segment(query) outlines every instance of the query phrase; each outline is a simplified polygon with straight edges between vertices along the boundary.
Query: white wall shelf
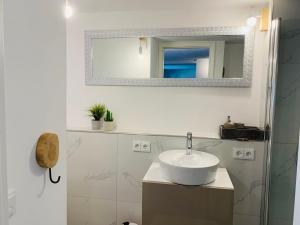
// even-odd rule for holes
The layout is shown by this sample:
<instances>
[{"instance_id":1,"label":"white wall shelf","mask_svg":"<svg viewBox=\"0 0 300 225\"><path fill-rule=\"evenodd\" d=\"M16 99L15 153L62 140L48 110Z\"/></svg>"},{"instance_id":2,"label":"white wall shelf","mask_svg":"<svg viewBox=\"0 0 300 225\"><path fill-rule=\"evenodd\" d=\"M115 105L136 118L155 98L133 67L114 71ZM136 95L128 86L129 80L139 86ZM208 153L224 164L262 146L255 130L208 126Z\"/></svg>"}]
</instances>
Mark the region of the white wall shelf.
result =
<instances>
[{"instance_id":1,"label":"white wall shelf","mask_svg":"<svg viewBox=\"0 0 300 225\"><path fill-rule=\"evenodd\" d=\"M161 130L160 131L156 130L144 130L124 129L117 129L112 131L96 130L92 130L91 128L87 128L81 127L82 128L76 127L71 127L66 129L68 130L66 131L73 132L77 132L98 133L119 134L137 135L156 136L162 136L181 137L185 137L187 132L191 130L182 131L182 132L177 131L173 131ZM192 131L193 135L193 137L198 138L216 139L220 139L219 135L215 133L206 133L194 131Z\"/></svg>"}]
</instances>

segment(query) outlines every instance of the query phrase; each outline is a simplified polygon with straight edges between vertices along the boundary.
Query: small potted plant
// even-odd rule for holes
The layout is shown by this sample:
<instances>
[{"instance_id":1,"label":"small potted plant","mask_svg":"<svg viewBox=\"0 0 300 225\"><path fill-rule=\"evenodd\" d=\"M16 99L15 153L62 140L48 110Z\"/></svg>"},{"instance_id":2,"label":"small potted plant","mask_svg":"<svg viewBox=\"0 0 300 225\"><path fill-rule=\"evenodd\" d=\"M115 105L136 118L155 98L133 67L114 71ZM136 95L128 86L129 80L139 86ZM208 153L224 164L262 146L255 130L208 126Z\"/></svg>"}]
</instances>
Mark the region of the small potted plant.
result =
<instances>
[{"instance_id":1,"label":"small potted plant","mask_svg":"<svg viewBox=\"0 0 300 225\"><path fill-rule=\"evenodd\" d=\"M92 117L92 128L93 130L97 130L101 129L102 122L101 119L104 115L106 111L106 109L105 105L101 104L94 104L96 105L92 105L88 110L88 112L91 114L88 116Z\"/></svg>"},{"instance_id":2,"label":"small potted plant","mask_svg":"<svg viewBox=\"0 0 300 225\"><path fill-rule=\"evenodd\" d=\"M115 124L112 112L108 110L107 109L104 119L103 129L106 131L111 131L115 129Z\"/></svg>"}]
</instances>

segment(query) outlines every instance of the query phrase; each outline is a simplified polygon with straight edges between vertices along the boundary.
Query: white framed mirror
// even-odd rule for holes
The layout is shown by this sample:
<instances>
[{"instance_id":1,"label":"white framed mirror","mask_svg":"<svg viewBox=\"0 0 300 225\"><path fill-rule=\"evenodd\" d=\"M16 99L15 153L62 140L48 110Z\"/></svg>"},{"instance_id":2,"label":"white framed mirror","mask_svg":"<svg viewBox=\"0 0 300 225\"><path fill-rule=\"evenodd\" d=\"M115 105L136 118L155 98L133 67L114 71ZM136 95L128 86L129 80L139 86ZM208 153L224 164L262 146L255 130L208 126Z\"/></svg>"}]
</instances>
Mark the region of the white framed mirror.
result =
<instances>
[{"instance_id":1,"label":"white framed mirror","mask_svg":"<svg viewBox=\"0 0 300 225\"><path fill-rule=\"evenodd\" d=\"M254 30L249 27L201 27L198 28L146 29L124 30L105 30L85 31L85 57L86 85L142 86L152 86L213 87L250 87L252 75L254 35Z\"/></svg>"}]
</instances>

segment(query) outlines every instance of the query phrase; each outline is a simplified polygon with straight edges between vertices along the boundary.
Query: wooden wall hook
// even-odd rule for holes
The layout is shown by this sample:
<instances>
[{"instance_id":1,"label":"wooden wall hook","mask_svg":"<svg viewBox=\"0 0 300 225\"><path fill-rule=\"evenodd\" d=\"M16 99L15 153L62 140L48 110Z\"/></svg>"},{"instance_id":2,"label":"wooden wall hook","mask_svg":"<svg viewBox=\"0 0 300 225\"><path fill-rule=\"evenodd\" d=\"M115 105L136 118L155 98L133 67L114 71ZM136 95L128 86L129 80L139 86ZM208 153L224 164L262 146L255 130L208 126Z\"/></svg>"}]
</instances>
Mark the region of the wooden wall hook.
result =
<instances>
[{"instance_id":1,"label":"wooden wall hook","mask_svg":"<svg viewBox=\"0 0 300 225\"><path fill-rule=\"evenodd\" d=\"M47 168L49 169L49 173L50 181L55 184L59 182L60 180L60 175L56 181L53 181L51 168L53 168L57 163L59 156L59 140L57 135L52 133L43 133L39 138L36 149L36 160L39 166L43 168Z\"/></svg>"}]
</instances>

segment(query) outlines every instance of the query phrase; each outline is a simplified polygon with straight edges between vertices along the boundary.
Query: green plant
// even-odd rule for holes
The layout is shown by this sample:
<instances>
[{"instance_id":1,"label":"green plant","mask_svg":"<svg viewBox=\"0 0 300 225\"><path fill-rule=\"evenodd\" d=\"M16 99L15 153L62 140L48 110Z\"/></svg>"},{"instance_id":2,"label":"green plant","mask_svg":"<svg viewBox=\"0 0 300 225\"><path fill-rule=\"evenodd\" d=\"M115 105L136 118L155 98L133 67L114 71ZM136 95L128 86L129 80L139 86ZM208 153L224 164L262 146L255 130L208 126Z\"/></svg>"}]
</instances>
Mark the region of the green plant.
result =
<instances>
[{"instance_id":1,"label":"green plant","mask_svg":"<svg viewBox=\"0 0 300 225\"><path fill-rule=\"evenodd\" d=\"M112 112L108 110L106 111L106 115L104 119L106 122L113 122L114 121Z\"/></svg>"},{"instance_id":2,"label":"green plant","mask_svg":"<svg viewBox=\"0 0 300 225\"><path fill-rule=\"evenodd\" d=\"M102 118L106 111L106 108L104 104L96 104L92 105L88 110L89 114L90 117L94 118L95 121L98 121Z\"/></svg>"}]
</instances>

